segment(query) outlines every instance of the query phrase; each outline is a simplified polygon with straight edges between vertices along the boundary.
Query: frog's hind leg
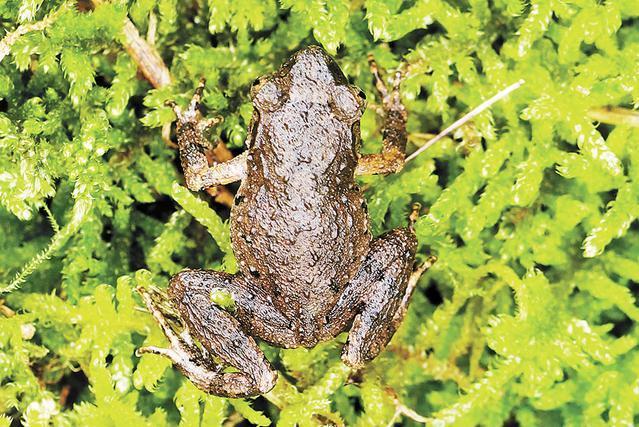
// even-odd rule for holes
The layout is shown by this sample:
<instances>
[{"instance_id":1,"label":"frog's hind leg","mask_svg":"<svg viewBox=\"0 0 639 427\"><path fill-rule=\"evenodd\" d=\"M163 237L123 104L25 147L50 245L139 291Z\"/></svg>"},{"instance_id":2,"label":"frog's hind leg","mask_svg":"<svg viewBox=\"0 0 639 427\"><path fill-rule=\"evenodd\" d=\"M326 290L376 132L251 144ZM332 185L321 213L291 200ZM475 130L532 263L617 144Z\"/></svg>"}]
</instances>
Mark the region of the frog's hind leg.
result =
<instances>
[{"instance_id":1,"label":"frog's hind leg","mask_svg":"<svg viewBox=\"0 0 639 427\"><path fill-rule=\"evenodd\" d=\"M277 375L252 337L247 334L238 320L228 311L215 305L211 300L212 291L225 290L235 295L234 289L239 277L214 271L196 270L186 270L174 276L169 284L169 296L179 312L179 316L186 325L188 332L180 335L174 332L160 311L155 307L150 299L144 299L148 306L167 336L171 345L168 349L149 347L140 350L169 357L183 374L187 376L196 386L205 392L225 397L243 397L259 395L268 392L275 384ZM222 369L229 365L240 372L223 372ZM188 337L190 333L201 345L202 350ZM242 301L235 301L238 306L237 311L241 311ZM217 358L222 364L213 362L213 357Z\"/></svg>"},{"instance_id":2,"label":"frog's hind leg","mask_svg":"<svg viewBox=\"0 0 639 427\"><path fill-rule=\"evenodd\" d=\"M354 317L347 341L342 353L342 359L349 366L358 367L375 358L389 342L404 316L412 293L419 277L430 265L429 261L413 271L414 260L417 243L413 231L409 228L398 228L383 235L373 241L369 252L359 271L349 284L333 310L326 318L335 320L329 326L331 335L335 335L345 328L348 316L342 315L355 307L356 313Z\"/></svg>"},{"instance_id":3,"label":"frog's hind leg","mask_svg":"<svg viewBox=\"0 0 639 427\"><path fill-rule=\"evenodd\" d=\"M381 98L384 118L383 129L383 145L381 153L364 155L359 159L356 171L357 175L394 173L401 170L404 164L407 135L406 125L407 119L407 112L401 100L399 89L403 74L401 70L396 71L391 88L387 87L379 72L378 66L373 57L369 56L370 67L375 80L375 84Z\"/></svg>"}]
</instances>

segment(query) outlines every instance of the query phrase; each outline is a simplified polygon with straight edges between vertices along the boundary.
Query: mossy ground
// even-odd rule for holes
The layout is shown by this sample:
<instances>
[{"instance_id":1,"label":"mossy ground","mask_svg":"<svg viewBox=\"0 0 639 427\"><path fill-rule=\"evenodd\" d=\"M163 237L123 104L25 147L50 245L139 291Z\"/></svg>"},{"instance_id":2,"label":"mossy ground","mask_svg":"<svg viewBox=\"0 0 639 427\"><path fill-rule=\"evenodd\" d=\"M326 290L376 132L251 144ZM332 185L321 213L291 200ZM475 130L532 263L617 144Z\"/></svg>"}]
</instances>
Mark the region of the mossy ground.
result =
<instances>
[{"instance_id":1,"label":"mossy ground","mask_svg":"<svg viewBox=\"0 0 639 427\"><path fill-rule=\"evenodd\" d=\"M639 413L639 311L634 298L639 290L639 116L639 2L633 0L431 0L427 1L261 0L140 0L122 1L4 0L0 2L0 409L0 425L180 426L257 424L386 426L390 424L568 426L633 425ZM498 90L523 78L526 85L414 160L397 176L364 178L374 234L405 223L412 202L420 202L426 209L416 225L421 260L433 253L439 261L421 280L405 321L386 351L364 370L351 374L338 359L344 336L310 350L263 349L281 374L274 392L254 400L230 400L202 394L160 357L133 355L136 348L148 343L162 345L164 338L135 293L135 286L165 286L170 276L186 266L233 270L236 264L229 246L227 208L204 193L195 195L184 188L175 150L166 143L166 129L175 117L164 100L185 104L201 76L207 77L204 110L226 118L213 135L235 153L241 152L252 110L247 91L256 77L275 70L290 53L307 44L319 44L335 55L348 77L368 94L369 108L362 120L363 151L377 151L381 140L376 95L366 61L369 52L388 70L406 62L407 77L401 91L409 111L410 151ZM150 75L135 39L136 29L162 60Z\"/></svg>"}]
</instances>

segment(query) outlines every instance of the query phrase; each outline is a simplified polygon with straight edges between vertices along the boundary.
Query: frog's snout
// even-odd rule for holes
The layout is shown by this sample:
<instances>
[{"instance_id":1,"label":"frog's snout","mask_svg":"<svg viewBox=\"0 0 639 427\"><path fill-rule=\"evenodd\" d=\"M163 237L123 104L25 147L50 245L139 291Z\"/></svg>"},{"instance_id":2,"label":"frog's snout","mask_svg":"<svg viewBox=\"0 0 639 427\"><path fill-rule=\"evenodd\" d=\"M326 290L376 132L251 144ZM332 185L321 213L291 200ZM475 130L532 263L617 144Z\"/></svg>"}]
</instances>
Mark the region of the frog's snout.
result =
<instances>
[{"instance_id":1,"label":"frog's snout","mask_svg":"<svg viewBox=\"0 0 639 427\"><path fill-rule=\"evenodd\" d=\"M298 83L307 82L342 85L347 84L347 80L336 61L320 46L312 45L299 50L292 58L291 75L294 81L297 80Z\"/></svg>"}]
</instances>

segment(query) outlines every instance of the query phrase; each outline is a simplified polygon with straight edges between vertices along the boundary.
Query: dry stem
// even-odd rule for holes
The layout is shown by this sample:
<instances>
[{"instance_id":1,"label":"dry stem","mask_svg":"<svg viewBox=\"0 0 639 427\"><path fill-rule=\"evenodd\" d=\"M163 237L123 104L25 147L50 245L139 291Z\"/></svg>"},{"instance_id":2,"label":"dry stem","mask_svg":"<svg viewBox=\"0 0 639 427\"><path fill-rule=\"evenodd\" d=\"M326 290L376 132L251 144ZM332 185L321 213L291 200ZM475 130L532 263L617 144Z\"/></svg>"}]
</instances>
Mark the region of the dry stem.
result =
<instances>
[{"instance_id":1,"label":"dry stem","mask_svg":"<svg viewBox=\"0 0 639 427\"><path fill-rule=\"evenodd\" d=\"M633 127L639 127L639 111L618 107L603 107L601 108L596 108L592 109L588 112L588 116L592 119L603 123L615 125L625 125Z\"/></svg>"}]
</instances>

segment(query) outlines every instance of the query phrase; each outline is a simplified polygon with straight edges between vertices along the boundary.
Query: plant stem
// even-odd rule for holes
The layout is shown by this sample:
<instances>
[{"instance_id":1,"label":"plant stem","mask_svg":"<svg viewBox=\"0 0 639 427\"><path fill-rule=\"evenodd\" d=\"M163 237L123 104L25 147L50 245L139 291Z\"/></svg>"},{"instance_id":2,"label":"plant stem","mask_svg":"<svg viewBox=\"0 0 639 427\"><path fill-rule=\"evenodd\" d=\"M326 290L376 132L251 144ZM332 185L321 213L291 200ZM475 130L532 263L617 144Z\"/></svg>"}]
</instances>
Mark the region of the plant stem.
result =
<instances>
[{"instance_id":1,"label":"plant stem","mask_svg":"<svg viewBox=\"0 0 639 427\"><path fill-rule=\"evenodd\" d=\"M0 42L0 62L9 54L13 45L18 41L20 37L30 32L43 30L52 24L60 14L64 12L68 7L69 3L64 3L63 5L40 21L28 24L22 24L13 31L7 34Z\"/></svg>"},{"instance_id":2,"label":"plant stem","mask_svg":"<svg viewBox=\"0 0 639 427\"><path fill-rule=\"evenodd\" d=\"M588 111L588 116L592 119L603 123L615 125L625 125L633 127L639 127L639 111L618 107L603 107L599 108L595 108Z\"/></svg>"},{"instance_id":3,"label":"plant stem","mask_svg":"<svg viewBox=\"0 0 639 427\"><path fill-rule=\"evenodd\" d=\"M124 45L127 52L138 66L143 75L151 84L154 88L160 88L171 84L172 80L169 70L162 59L154 48L144 39L140 35L137 29L130 19L126 18L123 29L125 38Z\"/></svg>"},{"instance_id":4,"label":"plant stem","mask_svg":"<svg viewBox=\"0 0 639 427\"><path fill-rule=\"evenodd\" d=\"M517 89L525 83L524 79L519 81L505 88L490 98L483 102L435 136L405 159L405 163L407 163L431 146L466 123L471 120L479 114Z\"/></svg>"}]
</instances>

